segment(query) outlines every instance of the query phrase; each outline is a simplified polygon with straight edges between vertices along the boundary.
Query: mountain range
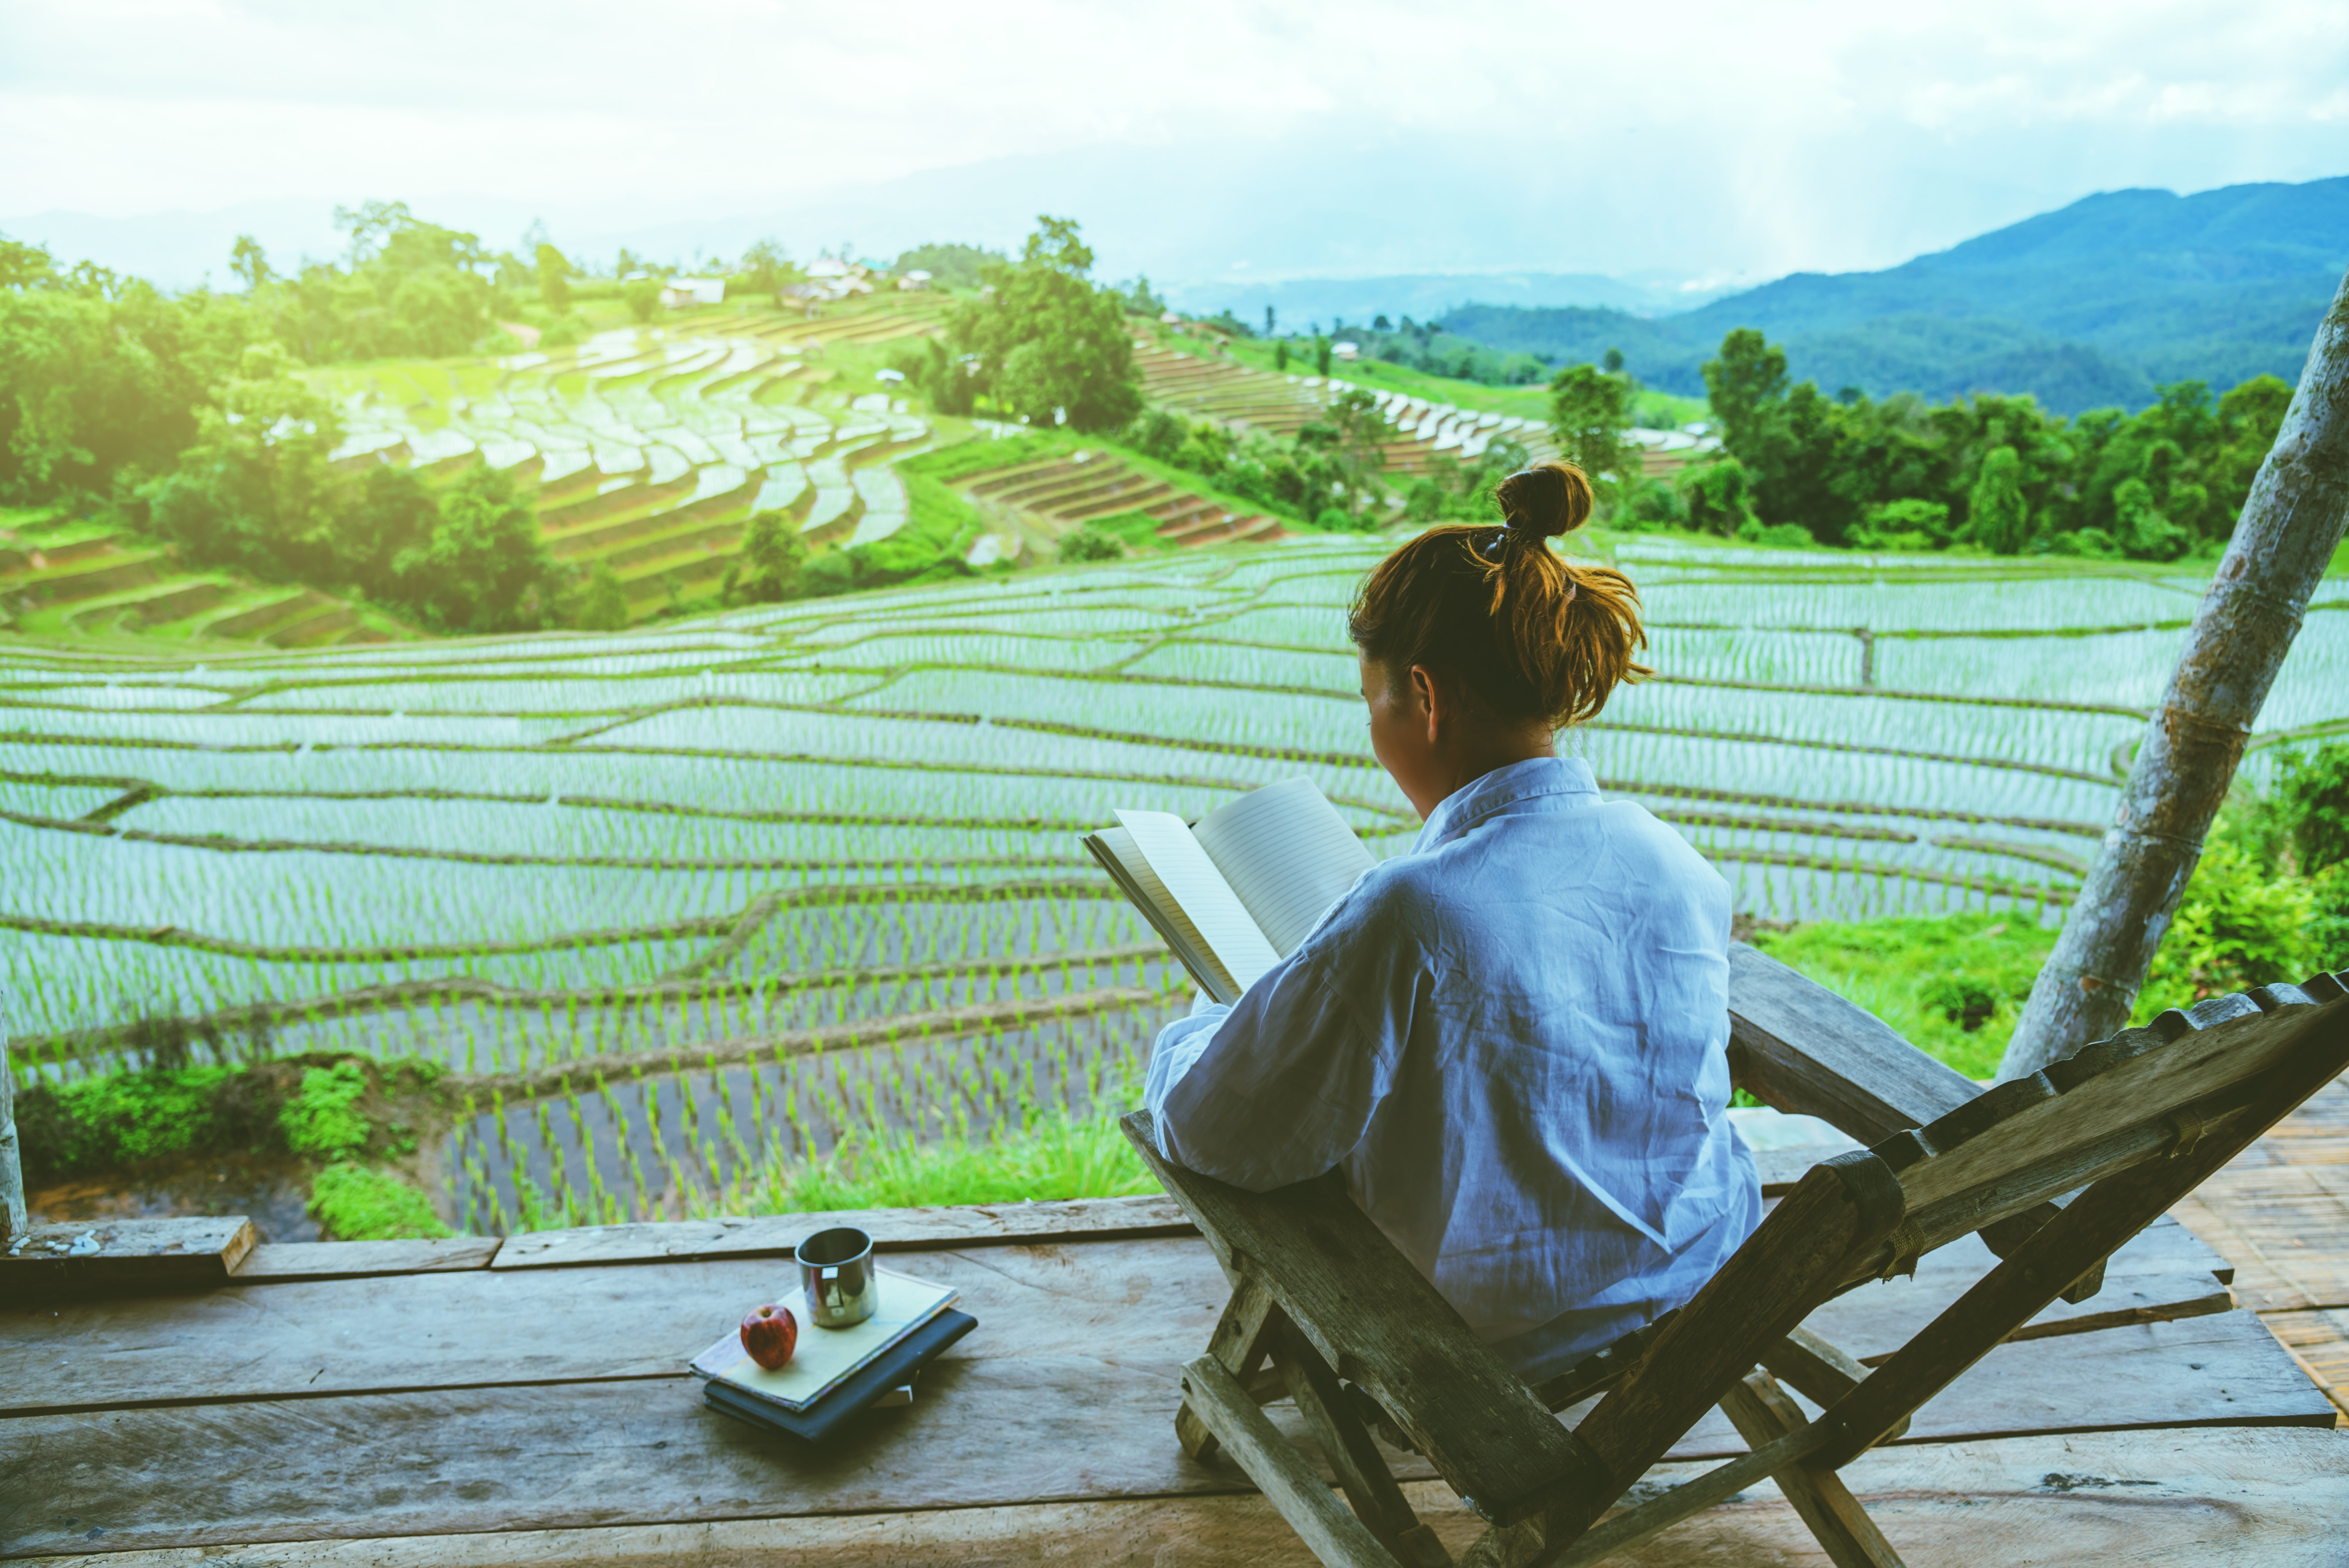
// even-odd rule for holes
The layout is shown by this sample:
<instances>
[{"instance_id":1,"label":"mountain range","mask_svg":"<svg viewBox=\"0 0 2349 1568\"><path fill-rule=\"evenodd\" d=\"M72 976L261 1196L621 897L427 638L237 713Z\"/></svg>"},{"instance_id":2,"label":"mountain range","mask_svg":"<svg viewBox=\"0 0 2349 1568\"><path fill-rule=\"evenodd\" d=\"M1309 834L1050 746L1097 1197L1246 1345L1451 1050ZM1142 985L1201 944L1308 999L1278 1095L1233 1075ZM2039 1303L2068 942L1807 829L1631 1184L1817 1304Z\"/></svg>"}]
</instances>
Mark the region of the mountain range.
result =
<instances>
[{"instance_id":1,"label":"mountain range","mask_svg":"<svg viewBox=\"0 0 2349 1568\"><path fill-rule=\"evenodd\" d=\"M1905 389L1940 399L1977 391L2029 393L2060 413L2101 407L2144 407L2162 383L2201 379L2220 390L2265 372L2296 383L2315 331L2349 264L2349 176L2297 184L2242 184L2182 196L2161 190L2128 190L2095 195L1882 272L1798 273L1675 315L1642 316L1618 308L1470 304L1439 317L1446 332L1568 364L1597 360L1616 347L1642 383L1669 392L1702 395L1702 366L1731 329L1754 326L1786 348L1790 375L1835 394L1849 387L1877 397Z\"/></svg>"}]
</instances>

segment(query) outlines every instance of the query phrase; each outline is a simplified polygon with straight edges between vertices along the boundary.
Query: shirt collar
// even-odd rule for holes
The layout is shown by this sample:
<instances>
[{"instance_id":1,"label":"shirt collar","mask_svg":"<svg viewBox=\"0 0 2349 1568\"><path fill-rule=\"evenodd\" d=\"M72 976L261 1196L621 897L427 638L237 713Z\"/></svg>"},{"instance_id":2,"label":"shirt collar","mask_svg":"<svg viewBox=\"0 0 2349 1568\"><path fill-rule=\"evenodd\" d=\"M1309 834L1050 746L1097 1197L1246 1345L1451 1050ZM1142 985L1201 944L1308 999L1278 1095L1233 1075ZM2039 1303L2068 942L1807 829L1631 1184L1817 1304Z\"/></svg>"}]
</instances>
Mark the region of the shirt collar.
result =
<instances>
[{"instance_id":1,"label":"shirt collar","mask_svg":"<svg viewBox=\"0 0 2349 1568\"><path fill-rule=\"evenodd\" d=\"M1547 796L1598 796L1597 781L1587 762L1578 758L1533 758L1495 769L1468 783L1439 803L1426 820L1413 852L1423 852L1443 846L1488 818L1526 801Z\"/></svg>"}]
</instances>

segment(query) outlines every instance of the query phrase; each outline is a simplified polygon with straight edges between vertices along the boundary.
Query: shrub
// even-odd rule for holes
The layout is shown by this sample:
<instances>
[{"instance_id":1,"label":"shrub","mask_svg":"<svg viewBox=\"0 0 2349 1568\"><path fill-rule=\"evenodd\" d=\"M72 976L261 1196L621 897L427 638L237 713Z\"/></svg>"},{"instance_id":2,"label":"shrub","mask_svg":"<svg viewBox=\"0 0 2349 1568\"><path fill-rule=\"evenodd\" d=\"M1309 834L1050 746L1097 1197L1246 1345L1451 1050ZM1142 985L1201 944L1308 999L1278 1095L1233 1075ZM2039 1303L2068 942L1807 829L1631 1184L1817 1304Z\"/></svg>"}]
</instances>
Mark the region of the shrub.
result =
<instances>
[{"instance_id":1,"label":"shrub","mask_svg":"<svg viewBox=\"0 0 2349 1568\"><path fill-rule=\"evenodd\" d=\"M1113 534L1099 530L1089 523L1062 537L1057 546L1057 556L1063 563L1122 559L1126 552L1123 542Z\"/></svg>"},{"instance_id":2,"label":"shrub","mask_svg":"<svg viewBox=\"0 0 2349 1568\"><path fill-rule=\"evenodd\" d=\"M649 321L660 302L661 285L652 279L639 279L625 284L621 292L623 303L636 321L643 324Z\"/></svg>"},{"instance_id":3,"label":"shrub","mask_svg":"<svg viewBox=\"0 0 2349 1568\"><path fill-rule=\"evenodd\" d=\"M2271 873L2241 843L2219 839L2207 848L2151 965L2135 1013L2139 1023L2170 1006L2188 1006L2206 996L2304 976L2315 965L2310 929L2318 912L2312 887L2304 878Z\"/></svg>"},{"instance_id":4,"label":"shrub","mask_svg":"<svg viewBox=\"0 0 2349 1568\"><path fill-rule=\"evenodd\" d=\"M343 1160L365 1147L371 1134L370 1123L355 1107L369 1088L365 1066L355 1058L347 1058L329 1067L307 1068L295 1095L287 1100L278 1115L286 1147L295 1152Z\"/></svg>"},{"instance_id":5,"label":"shrub","mask_svg":"<svg viewBox=\"0 0 2349 1568\"><path fill-rule=\"evenodd\" d=\"M453 1233L433 1211L428 1195L390 1173L347 1161L328 1166L314 1178L309 1209L332 1239L347 1241L444 1238Z\"/></svg>"},{"instance_id":6,"label":"shrub","mask_svg":"<svg viewBox=\"0 0 2349 1568\"><path fill-rule=\"evenodd\" d=\"M593 570L575 620L578 628L592 631L614 631L623 629L628 624L629 613L623 585L607 563L598 561Z\"/></svg>"}]
</instances>

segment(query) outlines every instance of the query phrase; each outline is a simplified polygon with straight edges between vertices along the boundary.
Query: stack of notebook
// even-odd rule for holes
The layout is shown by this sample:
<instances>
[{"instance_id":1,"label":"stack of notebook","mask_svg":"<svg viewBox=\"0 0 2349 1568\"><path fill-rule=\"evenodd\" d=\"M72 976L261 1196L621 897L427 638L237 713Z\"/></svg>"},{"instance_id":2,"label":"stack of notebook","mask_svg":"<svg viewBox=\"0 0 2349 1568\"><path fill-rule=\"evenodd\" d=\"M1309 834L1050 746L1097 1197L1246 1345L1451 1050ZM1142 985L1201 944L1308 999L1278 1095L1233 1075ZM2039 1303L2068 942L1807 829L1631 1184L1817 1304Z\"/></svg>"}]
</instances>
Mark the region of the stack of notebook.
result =
<instances>
[{"instance_id":1,"label":"stack of notebook","mask_svg":"<svg viewBox=\"0 0 2349 1568\"><path fill-rule=\"evenodd\" d=\"M735 1331L693 1359L689 1368L704 1380L704 1398L716 1408L756 1424L811 1439L822 1439L848 1417L876 1405L907 1402L913 1376L978 1324L974 1317L952 1309L959 1295L953 1288L918 1280L883 1266L874 1270L879 1302L874 1315L861 1325L837 1329L814 1327L802 1294L795 1291L777 1303L792 1310L800 1326L793 1357L775 1371L761 1367L748 1354Z\"/></svg>"}]
</instances>

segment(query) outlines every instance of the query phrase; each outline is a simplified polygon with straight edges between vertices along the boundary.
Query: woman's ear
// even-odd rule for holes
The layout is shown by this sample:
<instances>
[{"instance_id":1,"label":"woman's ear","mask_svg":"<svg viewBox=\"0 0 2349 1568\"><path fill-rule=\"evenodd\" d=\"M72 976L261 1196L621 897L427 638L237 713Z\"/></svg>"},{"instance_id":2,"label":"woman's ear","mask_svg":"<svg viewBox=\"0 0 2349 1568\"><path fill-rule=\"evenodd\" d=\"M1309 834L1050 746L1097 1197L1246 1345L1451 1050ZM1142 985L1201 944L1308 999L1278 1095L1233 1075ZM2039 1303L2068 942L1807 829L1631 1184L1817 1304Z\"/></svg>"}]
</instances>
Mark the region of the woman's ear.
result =
<instances>
[{"instance_id":1,"label":"woman's ear","mask_svg":"<svg viewBox=\"0 0 2349 1568\"><path fill-rule=\"evenodd\" d=\"M1423 665L1413 665L1407 672L1415 727L1422 727L1427 743L1432 746L1437 743L1443 727L1454 715L1451 695L1433 673Z\"/></svg>"}]
</instances>

